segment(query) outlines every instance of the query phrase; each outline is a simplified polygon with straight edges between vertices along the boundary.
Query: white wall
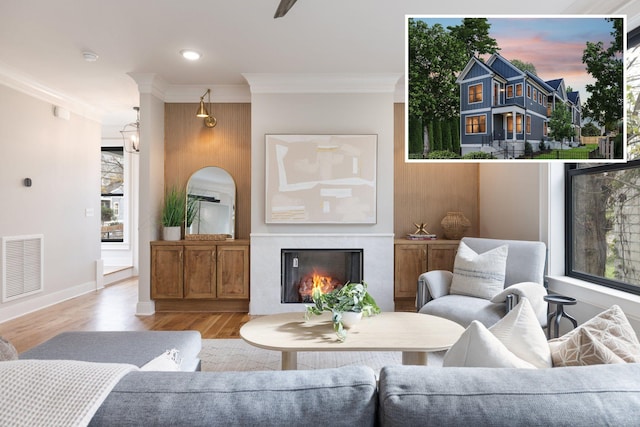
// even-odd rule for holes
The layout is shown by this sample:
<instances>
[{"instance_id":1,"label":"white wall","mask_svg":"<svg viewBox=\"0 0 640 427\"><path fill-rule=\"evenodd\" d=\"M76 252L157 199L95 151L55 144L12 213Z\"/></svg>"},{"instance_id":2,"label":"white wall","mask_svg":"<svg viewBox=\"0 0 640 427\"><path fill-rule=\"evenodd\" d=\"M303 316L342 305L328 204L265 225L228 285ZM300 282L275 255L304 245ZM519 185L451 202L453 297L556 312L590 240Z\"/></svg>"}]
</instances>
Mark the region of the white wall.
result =
<instances>
[{"instance_id":1,"label":"white wall","mask_svg":"<svg viewBox=\"0 0 640 427\"><path fill-rule=\"evenodd\" d=\"M44 234L44 292L9 302L0 304L0 322L95 289L96 284L96 261L100 259L100 123L71 112L69 121L54 117L52 104L0 84L0 204L0 236L12 236L36 234ZM26 176L33 180L32 188L23 186L23 180ZM93 209L93 216L85 216L85 209Z\"/></svg>"}]
</instances>

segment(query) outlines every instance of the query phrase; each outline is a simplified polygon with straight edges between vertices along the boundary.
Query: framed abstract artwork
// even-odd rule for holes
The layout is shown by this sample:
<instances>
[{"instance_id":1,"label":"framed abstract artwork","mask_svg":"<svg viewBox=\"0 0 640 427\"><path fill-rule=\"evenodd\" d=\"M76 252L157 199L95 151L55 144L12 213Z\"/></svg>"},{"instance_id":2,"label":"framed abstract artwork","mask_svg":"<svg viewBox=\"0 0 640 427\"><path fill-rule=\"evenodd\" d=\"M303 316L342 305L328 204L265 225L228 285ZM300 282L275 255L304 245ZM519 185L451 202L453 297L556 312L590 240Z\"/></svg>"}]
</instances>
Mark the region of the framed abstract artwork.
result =
<instances>
[{"instance_id":1,"label":"framed abstract artwork","mask_svg":"<svg viewBox=\"0 0 640 427\"><path fill-rule=\"evenodd\" d=\"M376 224L376 195L377 135L366 134L360 135L342 135L266 134L265 139L265 189L265 223L300 224L344 223L349 224Z\"/></svg>"}]
</instances>

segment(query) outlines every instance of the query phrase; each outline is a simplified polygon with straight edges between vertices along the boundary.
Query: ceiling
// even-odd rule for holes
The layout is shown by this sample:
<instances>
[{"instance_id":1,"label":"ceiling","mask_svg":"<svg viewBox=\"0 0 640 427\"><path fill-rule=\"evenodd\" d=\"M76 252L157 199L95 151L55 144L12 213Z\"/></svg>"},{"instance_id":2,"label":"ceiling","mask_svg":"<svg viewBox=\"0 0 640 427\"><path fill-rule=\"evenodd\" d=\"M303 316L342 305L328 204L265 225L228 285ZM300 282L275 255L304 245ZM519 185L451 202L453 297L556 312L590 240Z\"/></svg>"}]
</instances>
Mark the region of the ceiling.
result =
<instances>
[{"instance_id":1,"label":"ceiling","mask_svg":"<svg viewBox=\"0 0 640 427\"><path fill-rule=\"evenodd\" d=\"M128 73L155 73L170 85L207 88L223 85L247 85L242 73L397 73L404 74L404 36L405 14L468 16L482 14L519 14L522 2L454 0L435 3L425 0L299 0L284 18L273 19L279 0L3 0L0 4L0 83L10 80L91 109L104 121L130 111L138 102L137 85ZM629 28L637 26L640 5L638 0L539 0L536 4L538 14L579 13L625 13L629 15ZM199 50L203 56L198 62L187 62L178 53L184 48ZM85 62L83 51L94 51L99 57L96 62Z\"/></svg>"}]
</instances>

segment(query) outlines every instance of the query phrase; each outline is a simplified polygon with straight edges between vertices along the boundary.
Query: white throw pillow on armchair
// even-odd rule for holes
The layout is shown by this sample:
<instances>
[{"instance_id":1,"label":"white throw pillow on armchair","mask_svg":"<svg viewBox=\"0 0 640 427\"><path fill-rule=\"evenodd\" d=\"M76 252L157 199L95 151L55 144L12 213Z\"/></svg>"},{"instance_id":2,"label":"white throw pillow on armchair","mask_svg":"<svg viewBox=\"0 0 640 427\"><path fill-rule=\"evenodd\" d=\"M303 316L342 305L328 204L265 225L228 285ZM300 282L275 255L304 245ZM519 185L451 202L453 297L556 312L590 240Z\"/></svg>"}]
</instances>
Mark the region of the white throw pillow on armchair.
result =
<instances>
[{"instance_id":1,"label":"white throw pillow on armchair","mask_svg":"<svg viewBox=\"0 0 640 427\"><path fill-rule=\"evenodd\" d=\"M450 289L450 294L455 294L472 296L485 299L490 299L504 290L506 266L508 250L508 245L503 245L480 254L468 247L464 242L460 242L458 250L454 262L454 267L453 276Z\"/></svg>"}]
</instances>

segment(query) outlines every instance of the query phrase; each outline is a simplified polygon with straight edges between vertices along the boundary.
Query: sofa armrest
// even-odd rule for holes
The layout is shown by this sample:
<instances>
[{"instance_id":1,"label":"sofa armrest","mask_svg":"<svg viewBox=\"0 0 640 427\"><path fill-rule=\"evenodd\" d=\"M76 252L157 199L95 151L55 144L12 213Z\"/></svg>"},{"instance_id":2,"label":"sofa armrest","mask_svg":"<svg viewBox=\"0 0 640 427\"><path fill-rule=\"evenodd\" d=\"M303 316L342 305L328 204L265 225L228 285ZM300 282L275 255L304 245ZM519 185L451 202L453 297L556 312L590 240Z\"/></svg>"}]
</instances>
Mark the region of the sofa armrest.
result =
<instances>
[{"instance_id":1,"label":"sofa armrest","mask_svg":"<svg viewBox=\"0 0 640 427\"><path fill-rule=\"evenodd\" d=\"M420 275L418 279L418 284L416 304L417 311L430 300L449 294L450 287L453 276L452 272L444 270L433 270Z\"/></svg>"}]
</instances>

